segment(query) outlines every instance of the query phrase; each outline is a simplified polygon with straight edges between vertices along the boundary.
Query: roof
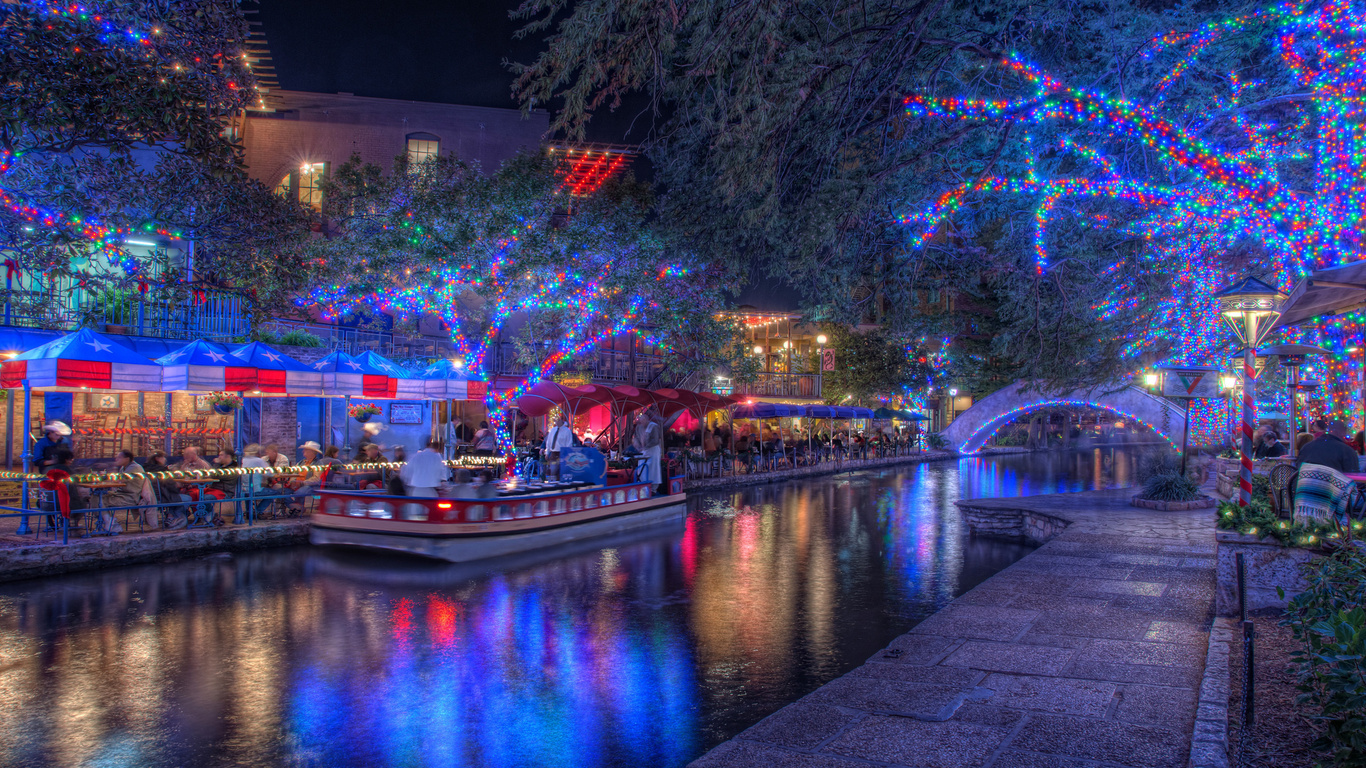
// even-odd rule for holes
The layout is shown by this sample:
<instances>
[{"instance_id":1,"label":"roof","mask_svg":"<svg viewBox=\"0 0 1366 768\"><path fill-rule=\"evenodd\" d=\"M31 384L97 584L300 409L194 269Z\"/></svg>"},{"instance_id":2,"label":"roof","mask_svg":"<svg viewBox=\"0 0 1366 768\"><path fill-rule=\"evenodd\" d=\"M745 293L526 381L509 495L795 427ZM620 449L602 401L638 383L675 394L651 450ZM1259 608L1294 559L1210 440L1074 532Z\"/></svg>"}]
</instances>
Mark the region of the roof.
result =
<instances>
[{"instance_id":1,"label":"roof","mask_svg":"<svg viewBox=\"0 0 1366 768\"><path fill-rule=\"evenodd\" d=\"M1296 285L1283 305L1277 327L1289 327L1323 316L1339 315L1366 308L1366 261L1361 261L1337 267L1315 271Z\"/></svg>"}]
</instances>

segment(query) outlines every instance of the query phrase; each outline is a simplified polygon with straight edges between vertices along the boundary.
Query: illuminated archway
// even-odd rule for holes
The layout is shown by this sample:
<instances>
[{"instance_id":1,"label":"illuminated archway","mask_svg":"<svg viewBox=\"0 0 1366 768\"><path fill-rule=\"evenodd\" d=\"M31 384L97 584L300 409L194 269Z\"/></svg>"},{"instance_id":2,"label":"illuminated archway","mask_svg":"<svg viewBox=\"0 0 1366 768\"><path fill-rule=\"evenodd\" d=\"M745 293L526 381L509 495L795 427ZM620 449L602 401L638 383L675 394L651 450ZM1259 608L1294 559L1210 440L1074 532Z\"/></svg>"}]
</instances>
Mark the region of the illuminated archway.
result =
<instances>
[{"instance_id":1,"label":"illuminated archway","mask_svg":"<svg viewBox=\"0 0 1366 768\"><path fill-rule=\"evenodd\" d=\"M1134 387L1126 387L1113 392L1099 391L1076 391L1068 393L1043 393L1021 384L1015 384L1004 388L978 401L957 416L951 425L942 432L950 447L962 454L975 454L998 428L1028 412L1049 407L1086 407L1104 410L1149 427L1178 449L1185 418L1184 412L1172 403Z\"/></svg>"}]
</instances>

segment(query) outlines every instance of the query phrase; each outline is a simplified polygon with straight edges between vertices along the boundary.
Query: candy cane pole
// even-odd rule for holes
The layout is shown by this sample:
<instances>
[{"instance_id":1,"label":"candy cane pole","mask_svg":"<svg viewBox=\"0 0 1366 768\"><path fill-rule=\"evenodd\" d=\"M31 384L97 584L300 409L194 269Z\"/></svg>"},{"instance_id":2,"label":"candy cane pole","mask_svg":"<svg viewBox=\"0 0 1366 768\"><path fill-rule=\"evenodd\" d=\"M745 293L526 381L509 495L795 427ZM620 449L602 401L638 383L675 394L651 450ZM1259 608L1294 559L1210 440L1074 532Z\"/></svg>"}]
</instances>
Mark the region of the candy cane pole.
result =
<instances>
[{"instance_id":1,"label":"candy cane pole","mask_svg":"<svg viewBox=\"0 0 1366 768\"><path fill-rule=\"evenodd\" d=\"M1247 507L1251 500L1251 489L1253 470L1253 434L1255 383L1255 348L1250 343L1244 350L1242 371L1241 375L1243 388L1242 419L1242 438L1240 456L1241 463L1239 482L1239 507ZM1248 339L1253 340L1257 339L1256 316L1252 315L1248 321Z\"/></svg>"}]
</instances>

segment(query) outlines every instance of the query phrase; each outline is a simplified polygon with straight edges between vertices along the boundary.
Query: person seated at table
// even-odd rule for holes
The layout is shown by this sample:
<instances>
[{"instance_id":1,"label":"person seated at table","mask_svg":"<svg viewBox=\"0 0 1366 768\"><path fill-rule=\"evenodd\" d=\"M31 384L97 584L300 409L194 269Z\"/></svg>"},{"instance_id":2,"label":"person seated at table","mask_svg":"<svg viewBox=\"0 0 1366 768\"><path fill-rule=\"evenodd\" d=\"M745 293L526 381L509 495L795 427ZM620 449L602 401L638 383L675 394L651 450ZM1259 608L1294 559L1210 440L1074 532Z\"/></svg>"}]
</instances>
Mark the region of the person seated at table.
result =
<instances>
[{"instance_id":1,"label":"person seated at table","mask_svg":"<svg viewBox=\"0 0 1366 768\"><path fill-rule=\"evenodd\" d=\"M264 446L264 451L263 458L272 469L282 469L290 466L290 462L289 458L280 452L278 444L272 443Z\"/></svg>"},{"instance_id":2,"label":"person seated at table","mask_svg":"<svg viewBox=\"0 0 1366 768\"><path fill-rule=\"evenodd\" d=\"M1327 432L1305 445L1302 451L1297 452L1297 470L1307 464L1311 464L1329 467L1343 474L1354 474L1360 471L1357 454L1345 440L1349 428L1344 422L1333 420L1327 424Z\"/></svg>"},{"instance_id":3,"label":"person seated at table","mask_svg":"<svg viewBox=\"0 0 1366 768\"><path fill-rule=\"evenodd\" d=\"M244 492L253 498L254 516L260 516L264 510L286 494L282 490L269 486L267 481L274 471L262 456L263 448L259 443L251 443L243 447L242 468L249 470L245 484Z\"/></svg>"},{"instance_id":4,"label":"person seated at table","mask_svg":"<svg viewBox=\"0 0 1366 768\"><path fill-rule=\"evenodd\" d=\"M497 444L497 439L495 434L486 420L479 423L479 429L475 434L473 440L473 452L477 455L493 455Z\"/></svg>"},{"instance_id":5,"label":"person seated at table","mask_svg":"<svg viewBox=\"0 0 1366 768\"><path fill-rule=\"evenodd\" d=\"M704 431L702 445L704 452L709 455L717 452L718 446L716 435L712 430L708 429Z\"/></svg>"},{"instance_id":6,"label":"person seated at table","mask_svg":"<svg viewBox=\"0 0 1366 768\"><path fill-rule=\"evenodd\" d=\"M211 470L214 466L200 456L198 447L188 446L183 449L181 462L170 469L183 471L196 470ZM180 490L182 494L188 495L190 501L199 501L200 487L189 483L180 483Z\"/></svg>"},{"instance_id":7,"label":"person seated at table","mask_svg":"<svg viewBox=\"0 0 1366 768\"><path fill-rule=\"evenodd\" d=\"M443 459L443 445L438 439L428 438L423 449L404 465L399 473L408 495L418 497L437 498L437 488L448 481L449 471ZM459 470L465 473L464 483L468 485L470 481L468 470Z\"/></svg>"},{"instance_id":8,"label":"person seated at table","mask_svg":"<svg viewBox=\"0 0 1366 768\"><path fill-rule=\"evenodd\" d=\"M181 492L179 484L168 478L152 479L152 489L155 497L160 504L167 505L179 501L181 505L163 507L165 511L165 528L170 529L178 529L188 526L188 509L189 495ZM171 470L165 452L156 449L149 457L143 469L150 474L164 473Z\"/></svg>"},{"instance_id":9,"label":"person seated at table","mask_svg":"<svg viewBox=\"0 0 1366 768\"><path fill-rule=\"evenodd\" d=\"M470 427L469 424L462 421L454 428L455 439L457 445L464 444L469 444L473 442L475 435L475 430Z\"/></svg>"},{"instance_id":10,"label":"person seated at table","mask_svg":"<svg viewBox=\"0 0 1366 768\"><path fill-rule=\"evenodd\" d=\"M449 498L458 499L474 499L481 498L479 487L474 484L472 474L468 469L460 468L455 470L453 482L446 485L445 489Z\"/></svg>"},{"instance_id":11,"label":"person seated at table","mask_svg":"<svg viewBox=\"0 0 1366 768\"><path fill-rule=\"evenodd\" d=\"M143 488L148 482L142 466L136 462L134 454L129 450L120 450L114 459L113 472L134 475L125 482L124 486L107 491L104 500L105 506L110 508L125 507L137 507L143 504ZM146 527L152 527L147 516L148 508L144 506L139 510L141 524Z\"/></svg>"},{"instance_id":12,"label":"person seated at table","mask_svg":"<svg viewBox=\"0 0 1366 768\"><path fill-rule=\"evenodd\" d=\"M43 428L43 437L35 442L32 450L30 459L34 472L45 474L48 469L58 463L55 454L58 448L72 449L72 445L65 437L71 434L71 430L64 422L54 420L47 423Z\"/></svg>"},{"instance_id":13,"label":"person seated at table","mask_svg":"<svg viewBox=\"0 0 1366 768\"><path fill-rule=\"evenodd\" d=\"M69 475L73 474L74 453L68 447L58 446L51 453L52 464L47 467L43 474L53 471L64 472ZM68 484L71 519L74 524L79 524L82 516L76 512L86 507L85 501L88 496L87 490L73 484ZM44 493L43 503L39 507L45 511L58 512L59 508L56 497L56 491ZM55 531L57 515L48 515L47 531Z\"/></svg>"},{"instance_id":14,"label":"person seated at table","mask_svg":"<svg viewBox=\"0 0 1366 768\"><path fill-rule=\"evenodd\" d=\"M1261 436L1254 450L1254 459L1274 458L1284 455L1286 451L1285 447L1280 443L1278 434L1273 430L1266 430Z\"/></svg>"},{"instance_id":15,"label":"person seated at table","mask_svg":"<svg viewBox=\"0 0 1366 768\"><path fill-rule=\"evenodd\" d=\"M352 462L352 466L365 466L386 464L387 461L381 452L379 444L367 443L364 447L362 454ZM384 487L383 472L378 470L373 473L360 474L356 479L359 488L363 489Z\"/></svg>"},{"instance_id":16,"label":"person seated at table","mask_svg":"<svg viewBox=\"0 0 1366 768\"><path fill-rule=\"evenodd\" d=\"M478 482L473 485L477 498L491 498L496 497L498 489L496 478L493 471L487 468L480 471L478 475Z\"/></svg>"}]
</instances>

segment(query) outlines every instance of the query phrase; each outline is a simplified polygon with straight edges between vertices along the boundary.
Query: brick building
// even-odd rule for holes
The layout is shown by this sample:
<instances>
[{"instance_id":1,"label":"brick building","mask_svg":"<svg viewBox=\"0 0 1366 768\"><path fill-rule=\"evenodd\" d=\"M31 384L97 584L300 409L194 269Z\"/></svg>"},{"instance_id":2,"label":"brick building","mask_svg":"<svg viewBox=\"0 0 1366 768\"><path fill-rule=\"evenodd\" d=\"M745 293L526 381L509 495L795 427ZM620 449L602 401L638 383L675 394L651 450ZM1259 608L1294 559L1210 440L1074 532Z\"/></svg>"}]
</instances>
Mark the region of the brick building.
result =
<instances>
[{"instance_id":1,"label":"brick building","mask_svg":"<svg viewBox=\"0 0 1366 768\"><path fill-rule=\"evenodd\" d=\"M538 149L548 128L548 113L539 110L524 118L518 110L364 97L343 93L331 94L273 90L258 110L251 110L232 127L242 140L249 174L283 193L319 208L322 202L317 180L355 153L364 160L387 168L403 152L416 161L437 153L451 153L490 172L519 151Z\"/></svg>"}]
</instances>

